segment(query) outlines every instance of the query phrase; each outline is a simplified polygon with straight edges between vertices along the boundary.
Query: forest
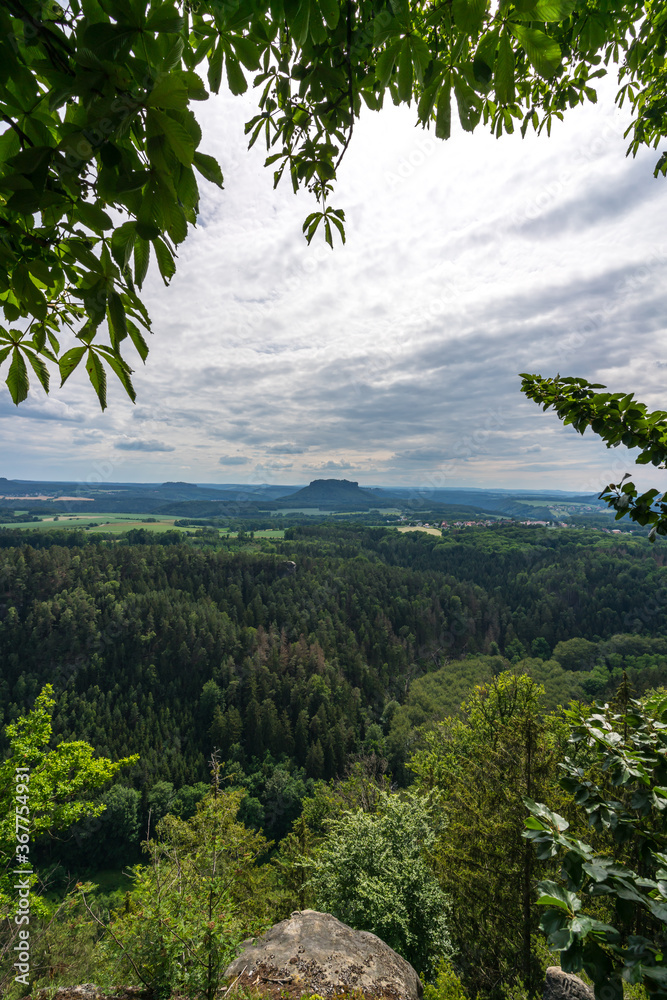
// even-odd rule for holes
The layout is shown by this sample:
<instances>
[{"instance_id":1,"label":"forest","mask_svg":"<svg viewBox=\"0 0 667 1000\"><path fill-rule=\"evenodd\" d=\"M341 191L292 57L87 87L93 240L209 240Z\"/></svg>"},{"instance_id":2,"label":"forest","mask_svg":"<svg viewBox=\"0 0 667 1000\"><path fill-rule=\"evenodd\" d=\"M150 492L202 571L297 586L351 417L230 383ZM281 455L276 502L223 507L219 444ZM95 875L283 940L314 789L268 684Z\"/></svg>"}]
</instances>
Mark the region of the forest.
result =
<instances>
[{"instance_id":1,"label":"forest","mask_svg":"<svg viewBox=\"0 0 667 1000\"><path fill-rule=\"evenodd\" d=\"M473 999L536 995L545 958L534 900L526 902L522 878L534 889L546 862L526 862L524 793L575 819L576 809L557 782L568 739L568 711L619 697L643 699L667 682L666 554L642 538L507 524L435 535L341 522L289 527L283 540L132 530L120 538L95 537L80 530L0 531L0 628L2 756L10 763L16 734L41 704L53 754L79 740L93 747L98 758L127 763L79 803L57 835L47 825L35 839L33 856L44 883L44 931L39 959L41 983L88 981L91 964L99 975L136 982L136 972L102 928L116 926L118 942L136 933L156 871L188 843L187 829L205 831L222 808L231 842L245 845L243 877L225 904L229 926L245 936L296 908L315 905L355 924L350 902L361 870L373 873L372 857L384 856L362 929L374 930L413 963L441 1000L455 988ZM484 844L493 861L476 873L471 857ZM137 966L159 978L148 955ZM178 977L173 966L162 983L172 989ZM234 937L226 923L221 956ZM413 899L403 912L390 901ZM477 790L471 801L470 774L475 773ZM199 980L190 995L207 995ZM10 947L7 924L0 947Z\"/></svg>"}]
</instances>

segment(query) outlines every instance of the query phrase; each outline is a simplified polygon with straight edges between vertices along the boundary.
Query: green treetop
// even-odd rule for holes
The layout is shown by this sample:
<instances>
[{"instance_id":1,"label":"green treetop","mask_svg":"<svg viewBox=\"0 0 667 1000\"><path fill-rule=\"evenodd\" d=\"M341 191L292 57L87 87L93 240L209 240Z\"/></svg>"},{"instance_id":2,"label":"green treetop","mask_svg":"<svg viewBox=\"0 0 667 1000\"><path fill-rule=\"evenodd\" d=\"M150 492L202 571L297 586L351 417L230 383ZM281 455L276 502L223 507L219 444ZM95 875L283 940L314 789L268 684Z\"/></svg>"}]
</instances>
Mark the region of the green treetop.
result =
<instances>
[{"instance_id":1,"label":"green treetop","mask_svg":"<svg viewBox=\"0 0 667 1000\"><path fill-rule=\"evenodd\" d=\"M48 748L52 733L51 716L55 704L52 685L47 684L39 695L31 712L5 728L11 749L8 758L0 763L0 915L8 914L16 904L16 894L12 889L13 876L9 873L24 864L25 870L31 870L31 845L36 837L65 831L74 823L84 818L99 816L107 808L90 800L90 795L110 782L121 768L138 760L137 754L115 762L95 755L94 748L84 741L63 742L53 749ZM29 829L26 834L17 824L17 816L23 817L22 823Z\"/></svg>"}]
</instances>

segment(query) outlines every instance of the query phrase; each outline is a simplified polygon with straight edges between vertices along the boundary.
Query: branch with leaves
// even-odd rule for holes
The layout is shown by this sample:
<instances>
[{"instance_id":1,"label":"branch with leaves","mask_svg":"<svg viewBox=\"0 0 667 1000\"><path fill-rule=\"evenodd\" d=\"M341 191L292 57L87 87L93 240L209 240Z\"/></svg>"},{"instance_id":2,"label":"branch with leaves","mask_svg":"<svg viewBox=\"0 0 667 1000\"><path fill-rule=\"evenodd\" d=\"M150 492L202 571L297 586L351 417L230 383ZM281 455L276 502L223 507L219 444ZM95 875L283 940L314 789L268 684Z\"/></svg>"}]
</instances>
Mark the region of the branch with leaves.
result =
<instances>
[{"instance_id":1,"label":"branch with leaves","mask_svg":"<svg viewBox=\"0 0 667 1000\"><path fill-rule=\"evenodd\" d=\"M664 997L667 992L667 836L665 832L665 811L667 807L667 699L662 691L643 703L626 697L620 711L605 704L589 714L580 705L565 712L572 725L570 742L576 753L564 759L561 783L587 815L589 826L609 839L612 848L603 854L568 833L569 822L540 803L524 799L530 814L524 835L535 848L539 860L561 856L560 882L548 880L539 883L539 904L548 907L540 922L551 948L559 953L562 970L576 973L583 968L595 984L596 999L623 1000L623 981L643 984L649 996ZM594 911L598 902L608 903L609 922L595 918ZM576 757L577 745L585 748L589 767Z\"/></svg>"},{"instance_id":2,"label":"branch with leaves","mask_svg":"<svg viewBox=\"0 0 667 1000\"><path fill-rule=\"evenodd\" d=\"M601 392L595 391L606 389L605 385L587 382L584 378L559 377L551 379L533 374L522 374L521 391L529 398L541 404L544 411L552 407L565 425L572 425L582 436L588 427L612 448L622 444L629 448L640 448L640 453L635 460L636 464L652 464L664 471L667 460L667 411L649 411L645 404L638 402L632 394ZM618 484L611 483L605 487L599 497L616 510L616 520L625 516L641 525L650 525L649 540L654 541L657 534L667 535L667 506L665 490L651 489L640 494L632 481L626 482L629 476L628 472Z\"/></svg>"}]
</instances>

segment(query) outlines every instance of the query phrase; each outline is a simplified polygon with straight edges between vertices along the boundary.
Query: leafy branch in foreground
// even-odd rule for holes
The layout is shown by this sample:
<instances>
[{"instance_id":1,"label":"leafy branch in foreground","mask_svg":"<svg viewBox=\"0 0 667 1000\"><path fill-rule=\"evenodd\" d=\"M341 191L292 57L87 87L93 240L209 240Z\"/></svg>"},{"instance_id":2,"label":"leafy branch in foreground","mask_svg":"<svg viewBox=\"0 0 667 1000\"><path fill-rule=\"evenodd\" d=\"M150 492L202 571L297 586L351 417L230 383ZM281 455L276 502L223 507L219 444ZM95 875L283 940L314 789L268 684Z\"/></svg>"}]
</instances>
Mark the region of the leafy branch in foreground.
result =
<instances>
[{"instance_id":1,"label":"leafy branch in foreground","mask_svg":"<svg viewBox=\"0 0 667 1000\"><path fill-rule=\"evenodd\" d=\"M529 398L543 405L544 411L552 407L565 425L571 424L582 436L588 427L612 448L622 444L629 448L641 448L635 464L651 464L665 470L667 459L667 411L648 411L646 405L637 401L632 394L601 392L595 391L607 389L604 385L591 383L582 378L556 376L552 380L535 374L522 374L521 391ZM665 491L651 489L641 494L626 474L619 483L606 486L599 497L616 510L616 520L627 515L639 525L652 525L648 538L655 541L656 534L667 535L667 506Z\"/></svg>"},{"instance_id":2,"label":"leafy branch in foreground","mask_svg":"<svg viewBox=\"0 0 667 1000\"><path fill-rule=\"evenodd\" d=\"M540 923L551 948L560 953L561 968L571 973L584 969L594 982L598 1000L623 1000L622 982L642 983L651 997L667 997L667 834L665 830L665 810L667 806L667 699L663 690L643 703L627 698L620 712L605 704L589 715L580 705L565 712L572 725L570 744L582 747L577 757L564 759L562 785L585 812L590 826L612 846L603 853L567 833L569 822L532 799L523 800L531 813L524 836L534 845L540 860L562 855L560 882L541 881L539 904L549 907Z\"/></svg>"},{"instance_id":3,"label":"leafy branch in foreground","mask_svg":"<svg viewBox=\"0 0 667 1000\"><path fill-rule=\"evenodd\" d=\"M519 0L515 2L395 0L72 0L6 0L0 7L0 140L0 306L8 327L0 327L0 362L9 361L8 390L16 405L28 396L31 373L48 392L51 368L58 367L62 384L82 362L103 409L106 405L106 371L111 370L134 401L128 345L145 361L150 320L140 294L152 257L166 285L175 274L177 249L197 221L199 205L198 175L222 188L223 177L217 160L199 150L203 134L190 105L220 91L224 74L233 96L248 91L248 73L258 91L258 113L245 125L251 146L262 136L276 184L288 176L295 191L305 186L320 204L303 226L308 243L318 229L331 246L336 232L344 237L344 214L326 204L362 107L380 111L388 94L394 104L415 102L418 122L444 140L451 135L454 104L464 131L486 125L496 136L530 128L546 132L574 106L597 99L594 84L614 65L619 67L619 102L630 102L636 116L630 152L642 145L654 146L667 131L662 95L665 18L660 4L630 0L592 5L582 0Z\"/></svg>"},{"instance_id":4,"label":"leafy branch in foreground","mask_svg":"<svg viewBox=\"0 0 667 1000\"><path fill-rule=\"evenodd\" d=\"M115 762L107 758L95 756L94 748L85 741L65 741L49 749L52 733L52 714L55 704L52 685L45 684L31 711L4 728L9 742L9 756L0 763L0 923L6 932L0 942L0 959L10 959L0 972L0 990L6 990L15 971L10 964L18 926L10 918L16 914L19 901L16 890L16 875L11 873L23 865L32 891L32 907L37 916L49 912L44 897L40 896L40 876L32 871L34 863L33 842L38 837L52 837L67 830L80 819L99 816L107 806L94 802L89 796L112 781L120 768L138 762L138 755L127 756ZM30 833L18 835L17 815L23 815ZM16 775L21 774L21 782L16 782Z\"/></svg>"}]
</instances>

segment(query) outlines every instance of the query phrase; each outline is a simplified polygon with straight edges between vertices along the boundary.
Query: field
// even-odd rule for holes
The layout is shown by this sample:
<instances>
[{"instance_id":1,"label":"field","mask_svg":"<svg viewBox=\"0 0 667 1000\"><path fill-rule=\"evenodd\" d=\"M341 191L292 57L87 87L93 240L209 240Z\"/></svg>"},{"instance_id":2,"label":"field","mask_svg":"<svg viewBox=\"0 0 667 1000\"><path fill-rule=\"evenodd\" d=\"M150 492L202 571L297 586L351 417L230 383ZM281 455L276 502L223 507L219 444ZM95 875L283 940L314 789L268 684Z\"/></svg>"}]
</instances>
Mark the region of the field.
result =
<instances>
[{"instance_id":1,"label":"field","mask_svg":"<svg viewBox=\"0 0 667 1000\"><path fill-rule=\"evenodd\" d=\"M15 527L26 530L36 530L88 528L92 534L105 533L119 535L132 529L141 528L154 532L173 530L185 533L197 530L197 524L184 527L174 525L175 518L158 515L148 515L155 520L148 522L136 514L98 513L75 513L57 515L53 517L46 517L37 522L22 523L15 525L7 524L0 527ZM284 538L285 528L255 530L254 538ZM236 538L237 532L225 528L219 528L219 534L224 537Z\"/></svg>"},{"instance_id":2,"label":"field","mask_svg":"<svg viewBox=\"0 0 667 1000\"><path fill-rule=\"evenodd\" d=\"M174 517L155 516L155 523L147 523L136 514L98 513L87 513L62 514L44 518L40 521L17 525L19 527L28 530L41 530L71 528L84 528L94 525L90 529L92 533L101 532L120 533L138 527L156 531L162 531L174 529ZM188 530L176 528L175 530Z\"/></svg>"},{"instance_id":3,"label":"field","mask_svg":"<svg viewBox=\"0 0 667 1000\"><path fill-rule=\"evenodd\" d=\"M417 527L401 526L396 529L402 533L413 531L419 531L423 532L440 537L442 533L441 529L432 527Z\"/></svg>"}]
</instances>

